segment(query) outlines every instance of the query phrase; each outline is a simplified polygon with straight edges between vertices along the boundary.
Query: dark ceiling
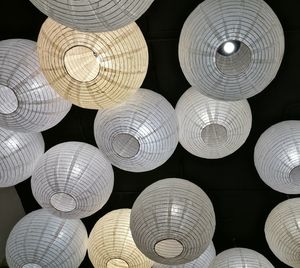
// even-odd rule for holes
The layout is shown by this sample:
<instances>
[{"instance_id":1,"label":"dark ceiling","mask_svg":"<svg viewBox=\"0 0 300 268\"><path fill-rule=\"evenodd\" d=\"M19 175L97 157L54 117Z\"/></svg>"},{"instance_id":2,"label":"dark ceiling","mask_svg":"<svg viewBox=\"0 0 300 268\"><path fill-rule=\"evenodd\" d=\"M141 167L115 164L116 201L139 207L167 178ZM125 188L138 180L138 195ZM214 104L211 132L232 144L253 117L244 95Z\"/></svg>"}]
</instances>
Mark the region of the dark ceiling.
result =
<instances>
[{"instance_id":1,"label":"dark ceiling","mask_svg":"<svg viewBox=\"0 0 300 268\"><path fill-rule=\"evenodd\" d=\"M267 2L279 17L285 32L286 48L282 65L276 78L263 92L249 100L253 115L253 126L249 137L245 144L240 149L230 156L217 160L207 160L195 157L187 152L179 145L173 156L162 166L152 171L143 173L130 173L114 168L115 174L115 185L113 193L109 201L101 211L83 220L89 232L99 217L111 210L126 207L131 207L138 194L147 186L157 180L169 177L177 177L187 179L197 184L208 194L212 201L215 209L217 220L217 227L213 240L218 253L228 248L235 247L247 247L258 251L268 258L275 267L283 268L287 267L272 254L267 245L264 235L264 224L268 214L278 203L291 197L274 191L266 186L259 178L253 163L253 153L255 144L261 133L274 123L290 119L300 119L300 60L299 49L300 39L299 0L268 0ZM138 22L148 43L150 58L148 73L143 86L158 92L167 98L174 106L181 95L189 86L183 75L179 66L177 51L178 41L181 28L189 13L202 1L198 0L155 0L153 4ZM1 0L0 33L1 39L16 38L26 38L36 41L41 26L46 17L42 14L27 0ZM93 122L96 111L82 109L74 106L70 112L62 122L55 127L43 133L47 149L59 143L66 141L81 141L96 145L93 134ZM39 208L31 193L30 181L28 180L16 186L27 213ZM92 267L87 258L80 267Z\"/></svg>"}]
</instances>

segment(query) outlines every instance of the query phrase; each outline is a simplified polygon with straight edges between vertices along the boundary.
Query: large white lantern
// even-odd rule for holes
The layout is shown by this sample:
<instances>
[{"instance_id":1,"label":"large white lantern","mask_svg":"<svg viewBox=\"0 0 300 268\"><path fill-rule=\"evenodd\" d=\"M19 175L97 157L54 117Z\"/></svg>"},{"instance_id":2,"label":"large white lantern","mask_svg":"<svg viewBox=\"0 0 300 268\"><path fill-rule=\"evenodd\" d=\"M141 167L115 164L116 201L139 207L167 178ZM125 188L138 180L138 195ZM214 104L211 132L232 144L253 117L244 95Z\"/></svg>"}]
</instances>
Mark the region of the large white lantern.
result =
<instances>
[{"instance_id":1,"label":"large white lantern","mask_svg":"<svg viewBox=\"0 0 300 268\"><path fill-rule=\"evenodd\" d=\"M114 181L114 176L112 166L103 154L95 146L80 142L66 142L61 144L54 146L43 155L37 165L32 176L31 183L32 191L34 196L40 205L50 211L51 213L64 218L81 218L89 216L102 208L109 198L112 192Z\"/></svg>"},{"instance_id":2,"label":"large white lantern","mask_svg":"<svg viewBox=\"0 0 300 268\"><path fill-rule=\"evenodd\" d=\"M13 228L8 238L6 246L6 256L7 262L10 268L41 268L45 267L50 268L77 268L83 260L86 254L88 239L86 228L80 220L63 219L55 216L49 213L45 210L41 209L30 213L21 219Z\"/></svg>"},{"instance_id":3,"label":"large white lantern","mask_svg":"<svg viewBox=\"0 0 300 268\"><path fill-rule=\"evenodd\" d=\"M154 0L120 0L116 1L110 0L36 0L30 0L39 10L48 16L66 26L85 32L100 32L118 29L136 20L147 10Z\"/></svg>"},{"instance_id":4,"label":"large white lantern","mask_svg":"<svg viewBox=\"0 0 300 268\"><path fill-rule=\"evenodd\" d=\"M300 194L300 121L283 121L272 126L265 131L260 137L255 147L254 154L254 160L255 166L262 180L269 186L275 190L281 192L288 194Z\"/></svg>"},{"instance_id":5,"label":"large white lantern","mask_svg":"<svg viewBox=\"0 0 300 268\"><path fill-rule=\"evenodd\" d=\"M300 240L300 198L293 198L280 203L271 211L266 221L265 226L265 234L267 242L270 248L277 258L286 264L294 268L300 268L300 246L299 248Z\"/></svg>"},{"instance_id":6,"label":"large white lantern","mask_svg":"<svg viewBox=\"0 0 300 268\"><path fill-rule=\"evenodd\" d=\"M133 240L129 226L131 209L119 209L108 213L98 220L91 232L89 238L88 251L88 255L92 263L95 268L151 268L153 262L144 256L136 246Z\"/></svg>"},{"instance_id":7,"label":"large white lantern","mask_svg":"<svg viewBox=\"0 0 300 268\"><path fill-rule=\"evenodd\" d=\"M19 39L0 40L0 126L14 131L23 132L38 132L43 131L52 127L59 123L69 111L71 107L71 103L60 97L50 86L41 71L39 66L35 42L29 40Z\"/></svg>"},{"instance_id":8,"label":"large white lantern","mask_svg":"<svg viewBox=\"0 0 300 268\"><path fill-rule=\"evenodd\" d=\"M85 108L95 109L111 107L122 102L135 92L142 84L146 74L148 66L148 49L144 36L136 23L133 23L120 29L113 31L101 33L88 33L80 32L64 26L49 18L44 23L41 28L38 39L38 55L42 71L49 82L60 95L78 106Z\"/></svg>"},{"instance_id":9,"label":"large white lantern","mask_svg":"<svg viewBox=\"0 0 300 268\"><path fill-rule=\"evenodd\" d=\"M184 24L180 37L179 46L179 59L182 70L189 83L194 86L204 94L215 99L228 100L239 100L248 98L255 95L265 89L274 78L280 66L284 52L284 35L282 27L276 15L270 7L262 0L253 0L249 1L241 0L205 0L199 4L196 8L189 16Z\"/></svg>"},{"instance_id":10,"label":"large white lantern","mask_svg":"<svg viewBox=\"0 0 300 268\"><path fill-rule=\"evenodd\" d=\"M216 256L216 252L214 247L213 242L211 242L206 250L200 256L200 257L191 262L185 264L177 265L167 265L155 263L152 268L196 268L208 268L210 264L215 257Z\"/></svg>"},{"instance_id":11,"label":"large white lantern","mask_svg":"<svg viewBox=\"0 0 300 268\"><path fill-rule=\"evenodd\" d=\"M179 123L179 141L184 148L191 153L199 157L211 159L221 158L231 154L243 145L247 138L250 132L252 123L252 116L250 107L247 100L231 102L220 101L204 96L194 86L183 93L176 106L176 112Z\"/></svg>"},{"instance_id":12,"label":"large white lantern","mask_svg":"<svg viewBox=\"0 0 300 268\"><path fill-rule=\"evenodd\" d=\"M199 257L208 247L212 239L215 228L215 216L213 206L208 196L196 185L186 180L173 178L169 178L155 182L144 190L138 197L134 203L131 214L130 225L133 238L139 249L148 257L154 261L159 263L171 265L177 265L190 262Z\"/></svg>"},{"instance_id":13,"label":"large white lantern","mask_svg":"<svg viewBox=\"0 0 300 268\"><path fill-rule=\"evenodd\" d=\"M141 172L154 169L166 162L173 153L176 148L178 141L178 124L174 108L171 105L163 96L150 90L144 89L139 89L136 94L132 96L122 104L110 109L100 109L97 114L94 124L94 132L97 145L113 164L119 168L129 171L136 172Z\"/></svg>"},{"instance_id":14,"label":"large white lantern","mask_svg":"<svg viewBox=\"0 0 300 268\"><path fill-rule=\"evenodd\" d=\"M15 185L25 180L31 176L36 165L38 161L44 152L44 147L45 147L43 138L40 133L28 133L14 132L6 129L0 128L0 187L7 187Z\"/></svg>"},{"instance_id":15,"label":"large white lantern","mask_svg":"<svg viewBox=\"0 0 300 268\"><path fill-rule=\"evenodd\" d=\"M232 248L227 250L226 250L217 255L210 265L209 268L240 268L244 267L251 268L274 268L274 266L261 254L253 250L246 248Z\"/></svg>"}]
</instances>

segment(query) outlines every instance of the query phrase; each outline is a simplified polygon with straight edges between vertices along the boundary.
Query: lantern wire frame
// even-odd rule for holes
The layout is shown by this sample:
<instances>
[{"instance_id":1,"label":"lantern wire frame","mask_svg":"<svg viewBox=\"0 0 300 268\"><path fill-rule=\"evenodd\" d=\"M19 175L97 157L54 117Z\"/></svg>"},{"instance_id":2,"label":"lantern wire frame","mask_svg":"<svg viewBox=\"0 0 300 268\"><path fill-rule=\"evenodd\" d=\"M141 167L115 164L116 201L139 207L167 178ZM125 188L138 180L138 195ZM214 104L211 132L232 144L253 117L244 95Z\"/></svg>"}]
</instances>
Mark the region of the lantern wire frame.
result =
<instances>
[{"instance_id":1,"label":"lantern wire frame","mask_svg":"<svg viewBox=\"0 0 300 268\"><path fill-rule=\"evenodd\" d=\"M179 126L179 142L187 151L196 156L209 159L215 159L224 157L230 155L242 146L246 140L250 132L252 124L252 118L251 109L247 100L231 102L220 101L204 96L198 91L196 87L190 87L181 97L177 103L175 110L177 115Z\"/></svg>"},{"instance_id":2,"label":"lantern wire frame","mask_svg":"<svg viewBox=\"0 0 300 268\"><path fill-rule=\"evenodd\" d=\"M273 10L262 0L254 0L250 1L240 0L205 0L199 4L186 20L182 29L179 42L179 57L181 68L186 78L191 85L196 87L205 95L215 99L233 101L249 98L259 93L266 88L275 77L281 64L284 52L284 33L281 24ZM230 44L235 48L226 54L226 48Z\"/></svg>"},{"instance_id":3,"label":"lantern wire frame","mask_svg":"<svg viewBox=\"0 0 300 268\"><path fill-rule=\"evenodd\" d=\"M7 262L10 268L40 268L44 267L55 268L74 268L78 267L85 257L88 241L88 237L86 229L83 223L79 220L63 219L55 216L49 213L44 209L40 209L32 212L23 217L13 228L8 238L6 246L6 256Z\"/></svg>"},{"instance_id":4,"label":"lantern wire frame","mask_svg":"<svg viewBox=\"0 0 300 268\"><path fill-rule=\"evenodd\" d=\"M146 89L139 89L136 93L123 103L110 109L100 109L96 116L94 124L94 133L96 142L101 151L106 155L113 165L121 169L133 172L142 172L154 169L166 162L175 150L178 143L178 124L174 108L163 96L153 91Z\"/></svg>"},{"instance_id":5,"label":"lantern wire frame","mask_svg":"<svg viewBox=\"0 0 300 268\"><path fill-rule=\"evenodd\" d=\"M292 120L277 123L269 128L261 135L256 144L254 152L254 160L255 166L259 175L264 182L273 189L280 192L288 194L300 194L300 121Z\"/></svg>"},{"instance_id":6,"label":"lantern wire frame","mask_svg":"<svg viewBox=\"0 0 300 268\"><path fill-rule=\"evenodd\" d=\"M98 220L90 233L88 247L88 255L92 263L95 268L151 268L153 263L153 262L144 256L136 246L133 240L129 226L131 209L118 209L108 213Z\"/></svg>"},{"instance_id":7,"label":"lantern wire frame","mask_svg":"<svg viewBox=\"0 0 300 268\"><path fill-rule=\"evenodd\" d=\"M263 255L258 252L251 249L245 248L232 248L224 251L218 254L214 259L210 265L209 268L239 268L243 267L252 268L274 268L274 267Z\"/></svg>"},{"instance_id":8,"label":"lantern wire frame","mask_svg":"<svg viewBox=\"0 0 300 268\"><path fill-rule=\"evenodd\" d=\"M213 242L211 242L206 250L200 256L200 257L191 262L185 264L179 265L167 265L156 263L154 264L152 268L172 268L170 267L177 268L208 268L210 264L215 257L216 255L216 251Z\"/></svg>"},{"instance_id":9,"label":"lantern wire frame","mask_svg":"<svg viewBox=\"0 0 300 268\"><path fill-rule=\"evenodd\" d=\"M108 200L112 192L114 183L114 174L111 164L98 148L86 143L80 142L66 142L57 145L51 148L42 156L35 169L31 181L31 186L33 195L39 204L53 214L63 218L81 218L89 216L101 209Z\"/></svg>"},{"instance_id":10,"label":"lantern wire frame","mask_svg":"<svg viewBox=\"0 0 300 268\"><path fill-rule=\"evenodd\" d=\"M158 263L170 265L178 265L187 263L192 261L199 257L207 248L212 239L215 228L215 216L213 206L209 198L203 190L193 183L186 180L174 178L168 178L156 182L147 187L138 197L133 205L130 220L130 226L133 238L138 248L149 258Z\"/></svg>"},{"instance_id":11,"label":"lantern wire frame","mask_svg":"<svg viewBox=\"0 0 300 268\"><path fill-rule=\"evenodd\" d=\"M44 153L45 145L43 137L40 133L28 133L14 132L6 129L0 128L0 187L8 187L13 186L29 178L32 174L37 163Z\"/></svg>"},{"instance_id":12,"label":"lantern wire frame","mask_svg":"<svg viewBox=\"0 0 300 268\"><path fill-rule=\"evenodd\" d=\"M74 104L83 108L97 109L111 107L122 102L135 92L142 84L146 74L148 66L148 49L144 36L136 23L132 23L120 29L114 31L98 33L92 33L80 32L64 26L49 18L42 25L38 38L38 55L42 71L49 82L60 95Z\"/></svg>"},{"instance_id":13,"label":"lantern wire frame","mask_svg":"<svg viewBox=\"0 0 300 268\"><path fill-rule=\"evenodd\" d=\"M60 97L50 86L40 69L37 54L37 47L36 42L24 39L9 39L0 41L0 88L1 92L0 101L0 126L7 129L20 132L38 132L46 130L53 127L57 124L64 118L71 108L71 103Z\"/></svg>"},{"instance_id":14,"label":"lantern wire frame","mask_svg":"<svg viewBox=\"0 0 300 268\"><path fill-rule=\"evenodd\" d=\"M104 0L81 0L80 2L73 0L30 0L31 3L43 13L60 23L74 29L85 32L105 32L119 29L137 20L150 6L154 0L120 0L116 1Z\"/></svg>"},{"instance_id":15,"label":"lantern wire frame","mask_svg":"<svg viewBox=\"0 0 300 268\"><path fill-rule=\"evenodd\" d=\"M265 225L265 234L266 240L271 250L278 259L289 266L296 268L300 267L300 262L299 258L300 250L299 246L300 242L300 233L299 229L300 215L300 198L293 198L282 202L277 205L270 213L267 218Z\"/></svg>"}]
</instances>

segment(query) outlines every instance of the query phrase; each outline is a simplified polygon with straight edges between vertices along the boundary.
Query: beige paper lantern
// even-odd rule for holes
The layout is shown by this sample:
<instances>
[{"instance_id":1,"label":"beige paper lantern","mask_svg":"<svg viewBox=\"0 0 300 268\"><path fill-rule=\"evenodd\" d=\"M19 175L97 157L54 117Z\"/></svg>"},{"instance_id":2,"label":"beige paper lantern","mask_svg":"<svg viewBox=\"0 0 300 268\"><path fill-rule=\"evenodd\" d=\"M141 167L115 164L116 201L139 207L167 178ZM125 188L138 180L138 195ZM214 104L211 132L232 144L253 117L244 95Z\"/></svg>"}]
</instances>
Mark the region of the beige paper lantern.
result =
<instances>
[{"instance_id":1,"label":"beige paper lantern","mask_svg":"<svg viewBox=\"0 0 300 268\"><path fill-rule=\"evenodd\" d=\"M43 131L55 126L64 118L71 108L71 103L65 100L57 94L49 84L40 69L37 53L37 45L34 41L23 39L9 39L0 41L0 126L7 129L20 132L38 132Z\"/></svg>"},{"instance_id":2,"label":"beige paper lantern","mask_svg":"<svg viewBox=\"0 0 300 268\"><path fill-rule=\"evenodd\" d=\"M108 213L97 221L90 234L88 246L88 255L92 263L95 268L151 268L153 262L144 256L136 246L133 240L129 226L131 209L119 209Z\"/></svg>"},{"instance_id":3,"label":"beige paper lantern","mask_svg":"<svg viewBox=\"0 0 300 268\"><path fill-rule=\"evenodd\" d=\"M266 221L265 226L265 234L267 242L271 250L277 258L286 264L294 268L300 268L300 227L300 198L293 198L280 203L271 211Z\"/></svg>"},{"instance_id":4,"label":"beige paper lantern","mask_svg":"<svg viewBox=\"0 0 300 268\"><path fill-rule=\"evenodd\" d=\"M191 262L185 264L179 265L167 265L155 263L152 268L196 268L208 268L213 259L215 258L216 254L215 248L213 242L211 242L206 250L200 256L200 257Z\"/></svg>"},{"instance_id":5,"label":"beige paper lantern","mask_svg":"<svg viewBox=\"0 0 300 268\"><path fill-rule=\"evenodd\" d=\"M179 47L179 59L182 70L187 80L192 86L196 86L203 94L216 99L234 101L248 98L257 94L267 87L275 77L281 64L284 52L284 33L281 25L276 15L264 0L206 0L201 2L189 16L185 22L180 36Z\"/></svg>"},{"instance_id":6,"label":"beige paper lantern","mask_svg":"<svg viewBox=\"0 0 300 268\"><path fill-rule=\"evenodd\" d=\"M226 250L217 255L210 265L209 268L274 268L274 266L261 254L251 249L245 248L233 248Z\"/></svg>"},{"instance_id":7,"label":"beige paper lantern","mask_svg":"<svg viewBox=\"0 0 300 268\"><path fill-rule=\"evenodd\" d=\"M63 219L53 215L43 209L39 209L30 213L21 219L13 228L8 238L6 246L6 257L9 268L78 268L86 255L88 240L87 230L81 220L75 219Z\"/></svg>"},{"instance_id":8,"label":"beige paper lantern","mask_svg":"<svg viewBox=\"0 0 300 268\"><path fill-rule=\"evenodd\" d=\"M146 188L138 197L133 205L130 220L130 226L133 238L137 246L146 256L154 261L162 264L175 265L184 264L192 261L199 257L208 247L212 239L215 228L215 215L212 203L204 191L196 185L186 180L174 178L170 178L157 181Z\"/></svg>"},{"instance_id":9,"label":"beige paper lantern","mask_svg":"<svg viewBox=\"0 0 300 268\"><path fill-rule=\"evenodd\" d=\"M81 107L95 109L111 107L123 101L137 90L141 85L146 75L148 64L148 52L146 43L142 33L136 23L131 24L115 31L100 33L88 33L80 32L64 26L49 18L44 23L41 29L38 39L38 54L42 71L49 82L60 95L75 104Z\"/></svg>"},{"instance_id":10,"label":"beige paper lantern","mask_svg":"<svg viewBox=\"0 0 300 268\"><path fill-rule=\"evenodd\" d=\"M260 137L255 147L254 154L254 160L255 166L262 180L273 189L280 192L288 194L300 194L300 121L292 120L284 121L276 124L267 129Z\"/></svg>"},{"instance_id":11,"label":"beige paper lantern","mask_svg":"<svg viewBox=\"0 0 300 268\"><path fill-rule=\"evenodd\" d=\"M135 21L147 10L154 0L120 0L116 1L108 0L36 0L30 0L39 10L48 16L62 24L77 30L87 32L101 32L113 30L123 27Z\"/></svg>"},{"instance_id":12,"label":"beige paper lantern","mask_svg":"<svg viewBox=\"0 0 300 268\"><path fill-rule=\"evenodd\" d=\"M250 132L252 123L252 116L250 107L247 100L236 101L234 102L217 100L204 96L193 86L183 94L176 105L176 112L179 123L179 141L184 148L192 154L202 158L213 159L221 158L231 154L240 148L246 140Z\"/></svg>"}]
</instances>

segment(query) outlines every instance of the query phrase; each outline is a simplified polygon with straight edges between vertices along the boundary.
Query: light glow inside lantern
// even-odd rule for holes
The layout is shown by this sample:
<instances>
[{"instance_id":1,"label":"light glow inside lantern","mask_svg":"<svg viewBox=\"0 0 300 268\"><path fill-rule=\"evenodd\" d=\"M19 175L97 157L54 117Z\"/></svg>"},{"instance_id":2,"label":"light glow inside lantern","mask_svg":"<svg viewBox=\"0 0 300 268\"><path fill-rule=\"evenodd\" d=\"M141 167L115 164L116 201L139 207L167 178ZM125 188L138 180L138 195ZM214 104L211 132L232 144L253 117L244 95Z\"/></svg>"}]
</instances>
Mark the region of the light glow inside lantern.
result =
<instances>
[{"instance_id":1,"label":"light glow inside lantern","mask_svg":"<svg viewBox=\"0 0 300 268\"><path fill-rule=\"evenodd\" d=\"M136 246L133 240L129 226L131 209L119 209L110 212L100 218L91 231L89 238L88 255L92 263L95 268L151 268L153 262L144 256Z\"/></svg>"},{"instance_id":2,"label":"light glow inside lantern","mask_svg":"<svg viewBox=\"0 0 300 268\"><path fill-rule=\"evenodd\" d=\"M41 28L38 39L38 55L42 71L49 82L58 93L64 98L78 106L91 109L108 108L123 102L137 90L142 84L146 74L148 66L148 48L144 37L138 26L135 22L117 30L106 32L100 32L94 33L82 32L66 27L49 18L44 23Z\"/></svg>"},{"instance_id":3,"label":"light glow inside lantern","mask_svg":"<svg viewBox=\"0 0 300 268\"><path fill-rule=\"evenodd\" d=\"M284 52L284 33L281 24L274 12L267 3L262 0L254 0L250 1L238 0L206 0L201 2L189 16L185 22L182 29L179 42L179 59L182 70L186 78L191 85L196 87L202 94L215 99L229 101L234 101L249 98L259 93L266 88L275 77L280 67Z\"/></svg>"}]
</instances>

